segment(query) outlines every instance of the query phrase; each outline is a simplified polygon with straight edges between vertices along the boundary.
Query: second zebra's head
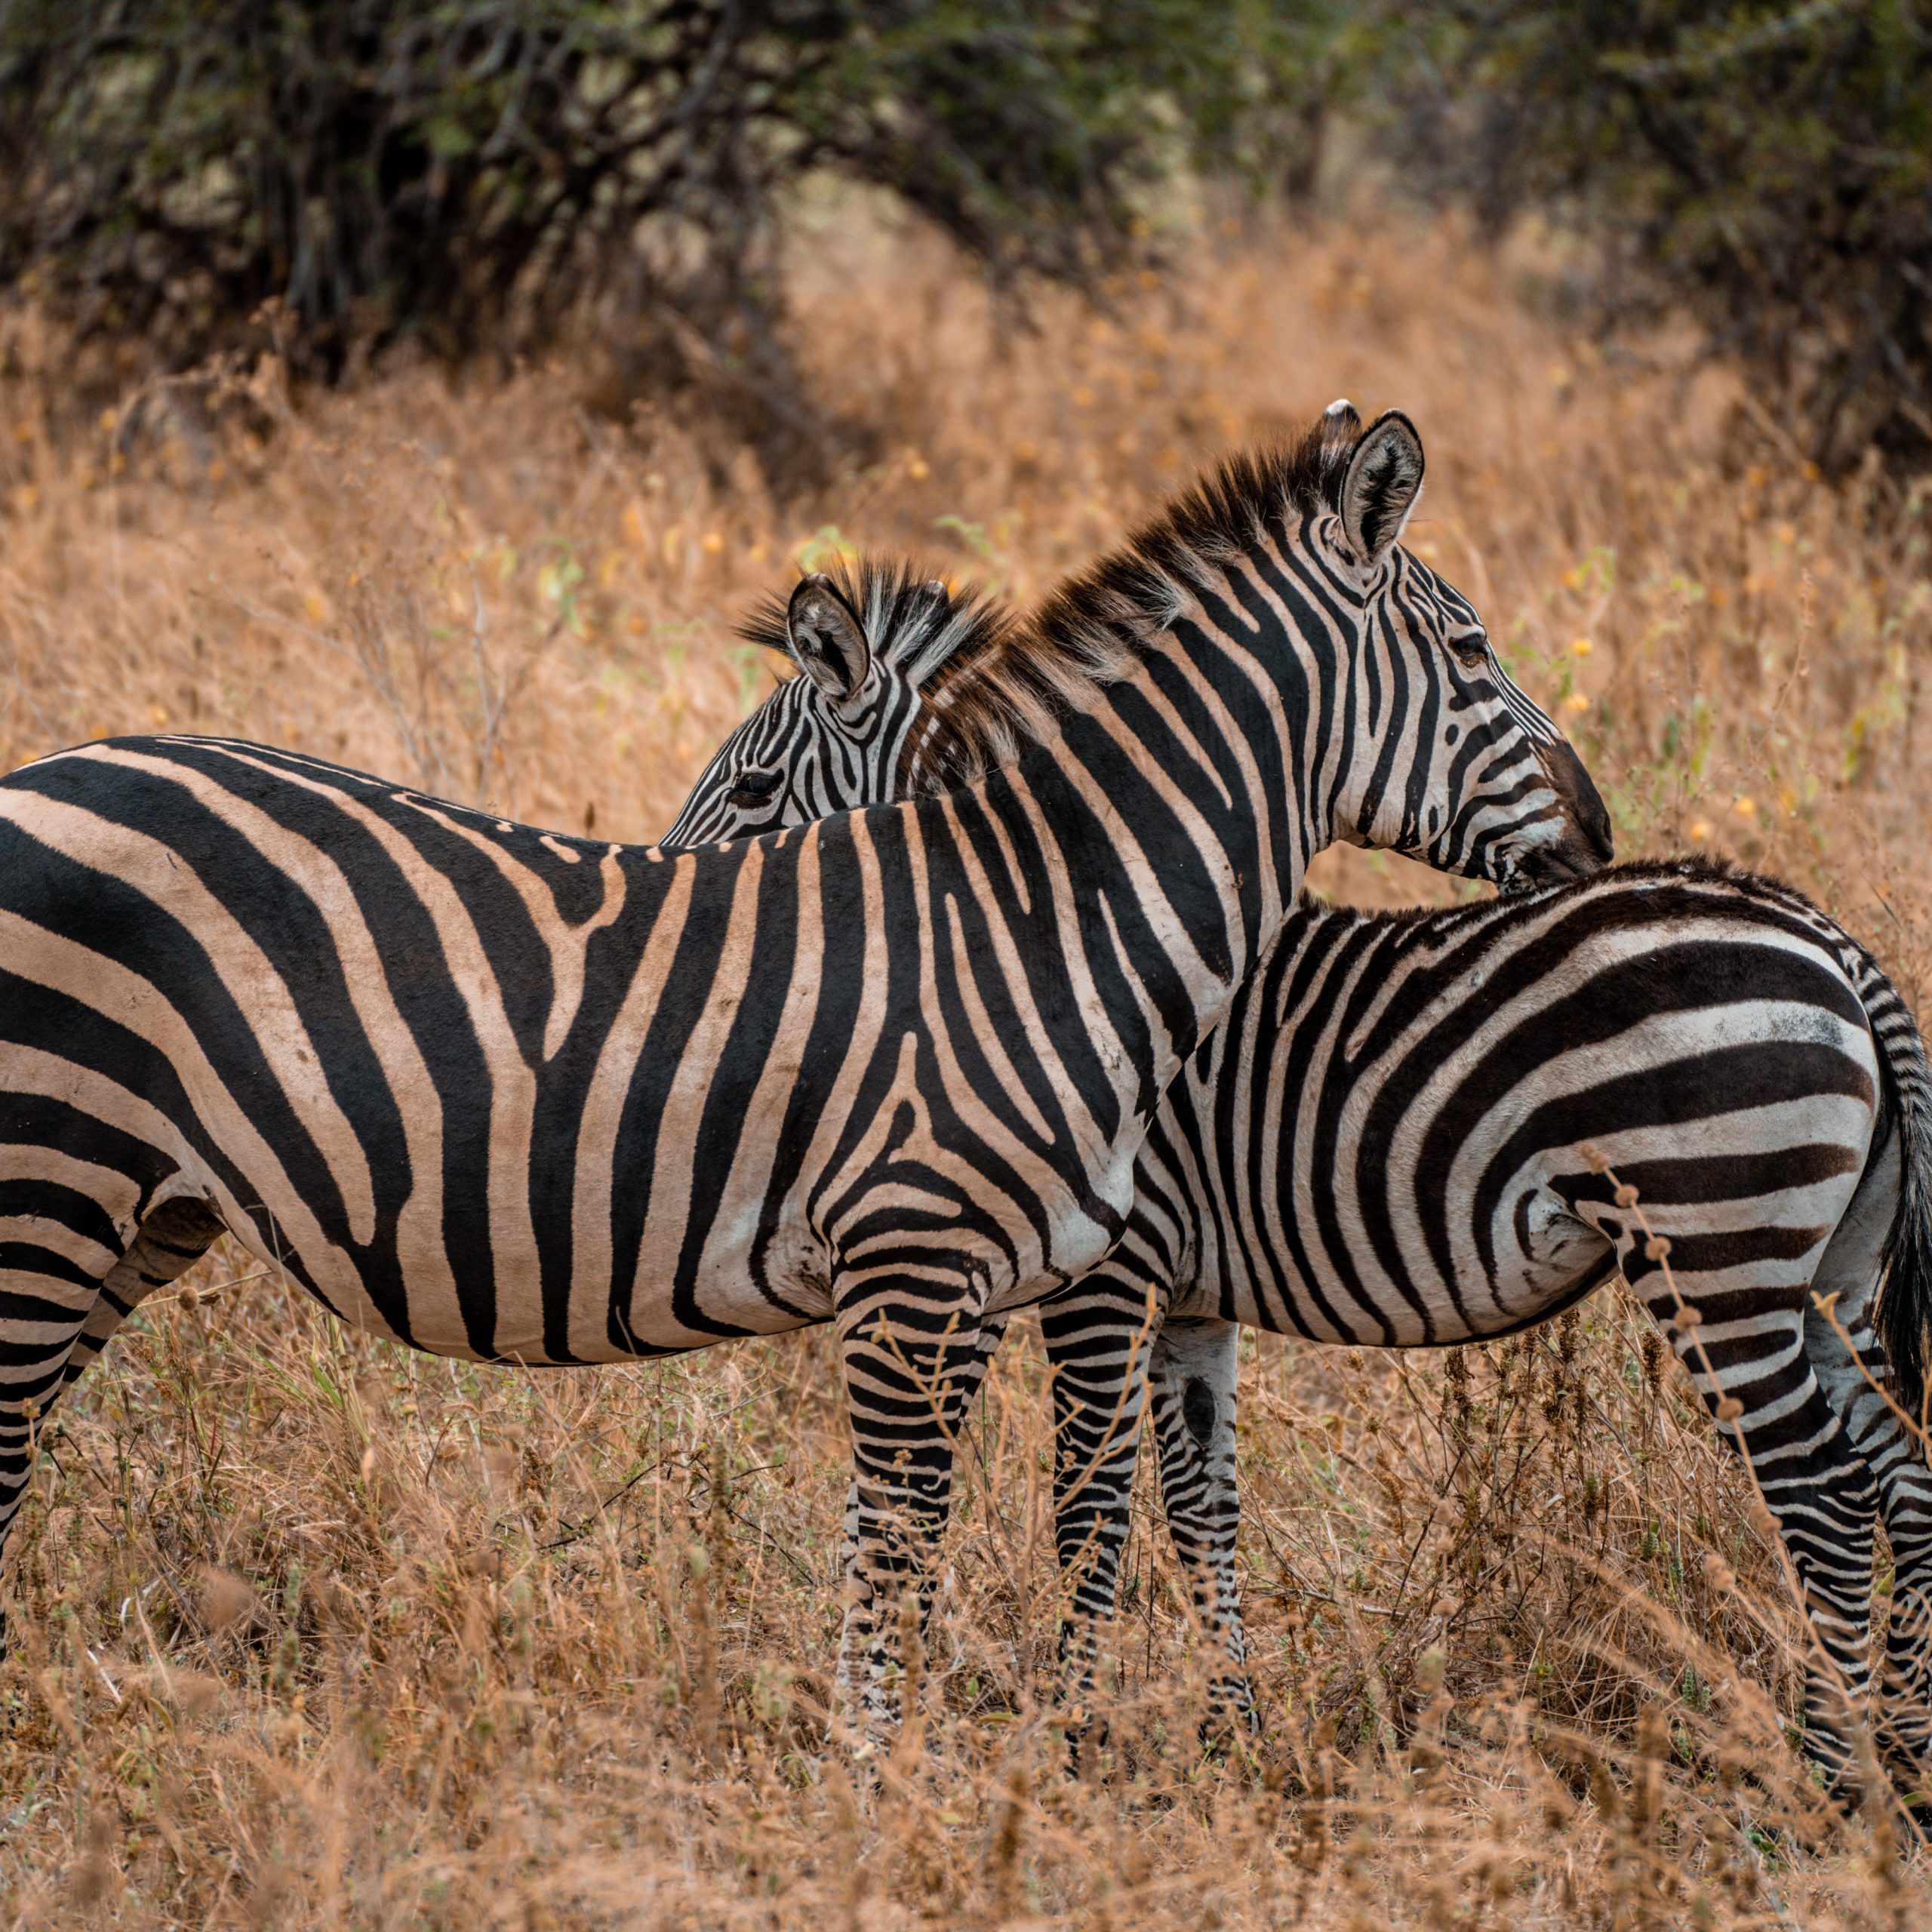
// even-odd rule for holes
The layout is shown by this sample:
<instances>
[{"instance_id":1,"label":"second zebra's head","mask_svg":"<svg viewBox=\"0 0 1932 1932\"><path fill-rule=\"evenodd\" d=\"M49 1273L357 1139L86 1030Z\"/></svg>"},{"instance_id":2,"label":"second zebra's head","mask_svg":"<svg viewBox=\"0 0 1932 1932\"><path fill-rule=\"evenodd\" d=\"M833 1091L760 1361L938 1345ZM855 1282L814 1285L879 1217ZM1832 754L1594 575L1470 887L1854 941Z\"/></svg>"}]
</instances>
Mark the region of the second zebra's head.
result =
<instances>
[{"instance_id":1,"label":"second zebra's head","mask_svg":"<svg viewBox=\"0 0 1932 1932\"><path fill-rule=\"evenodd\" d=\"M1555 883L1596 872L1614 857L1610 816L1580 758L1549 718L1515 683L1497 659L1482 620L1469 602L1400 541L1423 485L1424 452L1414 423L1400 411L1387 411L1364 430L1352 405L1332 404L1302 452L1315 470L1297 545L1292 511L1287 527L1291 546L1317 562L1342 602L1341 631L1352 632L1353 695L1375 755L1354 757L1334 798L1334 835L1341 839L1402 852L1441 871L1488 879L1507 889Z\"/></svg>"},{"instance_id":2,"label":"second zebra's head","mask_svg":"<svg viewBox=\"0 0 1932 1932\"><path fill-rule=\"evenodd\" d=\"M941 665L960 666L997 645L1011 626L1001 610L984 597L955 598L943 581L921 579L905 565L868 564L801 579L787 602L771 601L740 628L745 638L787 655L799 670L728 736L706 767L661 845L672 848L746 838L904 795L904 765L921 716L925 680Z\"/></svg>"}]
</instances>

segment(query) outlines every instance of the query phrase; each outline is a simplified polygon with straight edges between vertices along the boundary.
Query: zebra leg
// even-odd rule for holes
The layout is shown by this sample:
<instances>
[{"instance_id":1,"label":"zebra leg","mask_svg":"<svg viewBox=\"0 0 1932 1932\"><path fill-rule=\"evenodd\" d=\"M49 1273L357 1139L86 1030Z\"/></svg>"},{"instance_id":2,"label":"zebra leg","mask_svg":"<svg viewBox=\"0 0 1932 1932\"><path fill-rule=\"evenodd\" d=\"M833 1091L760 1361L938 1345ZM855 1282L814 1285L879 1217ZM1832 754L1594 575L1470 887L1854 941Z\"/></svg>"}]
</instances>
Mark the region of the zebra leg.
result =
<instances>
[{"instance_id":1,"label":"zebra leg","mask_svg":"<svg viewBox=\"0 0 1932 1932\"><path fill-rule=\"evenodd\" d=\"M1645 1257L1641 1232L1614 1229L1625 1278L1669 1335L1721 1433L1745 1456L1796 1571L1820 1657L1810 1664L1805 1710L1806 1752L1838 1785L1847 1782L1854 1758L1850 1732L1867 1720L1870 1686L1870 1617L1878 1486L1820 1386L1804 1345L1808 1286L1790 1286L1789 1262L1774 1262L1781 1278L1751 1284L1749 1263L1737 1259L1756 1244L1745 1237L1675 1234L1674 1294L1659 1263ZM1677 1326L1678 1295L1700 1318L1694 1327ZM1710 1257L1708 1268L1695 1265L1700 1251Z\"/></svg>"},{"instance_id":2,"label":"zebra leg","mask_svg":"<svg viewBox=\"0 0 1932 1932\"><path fill-rule=\"evenodd\" d=\"M62 1387L71 1386L97 1358L123 1321L149 1297L175 1281L204 1255L224 1226L213 1210L199 1200L182 1197L158 1204L144 1220L128 1250L103 1281L96 1301L77 1336L63 1372Z\"/></svg>"},{"instance_id":3,"label":"zebra leg","mask_svg":"<svg viewBox=\"0 0 1932 1932\"><path fill-rule=\"evenodd\" d=\"M945 1392L946 1432L957 1451L966 1423L1004 1337L1009 1318L1007 1312L986 1316L964 1361L949 1372ZM854 1575L858 1557L860 1513L860 1489L856 1472L849 1487L844 1521L843 1563L847 1576Z\"/></svg>"},{"instance_id":4,"label":"zebra leg","mask_svg":"<svg viewBox=\"0 0 1932 1932\"><path fill-rule=\"evenodd\" d=\"M1211 1706L1217 1721L1232 1718L1251 1730L1258 1728L1258 1712L1248 1674L1235 1564L1239 1514L1236 1476L1235 1413L1239 1330L1232 1321L1205 1318L1167 1321L1156 1339L1151 1370L1153 1423L1160 1460L1164 1506L1177 1557L1188 1578L1191 1600L1203 1633L1221 1654L1211 1684Z\"/></svg>"},{"instance_id":5,"label":"zebra leg","mask_svg":"<svg viewBox=\"0 0 1932 1932\"><path fill-rule=\"evenodd\" d=\"M1861 1307L1848 1312L1841 1303L1834 1312L1852 1340L1850 1349L1826 1318L1814 1311L1807 1321L1807 1347L1820 1383L1859 1454L1872 1472L1894 1564L1892 1601L1881 1675L1878 1744L1882 1757L1921 1785L1932 1770L1932 1478L1904 1425L1866 1378L1884 1383L1887 1366L1882 1344L1869 1327L1871 1297Z\"/></svg>"},{"instance_id":6,"label":"zebra leg","mask_svg":"<svg viewBox=\"0 0 1932 1932\"><path fill-rule=\"evenodd\" d=\"M935 1589L934 1558L949 1513L954 1464L955 1426L963 1412L961 1387L977 1388L985 1370L978 1294L938 1294L931 1281L913 1283L900 1273L881 1291L877 1281L866 1281L844 1297L837 1318L854 1444L854 1475L848 1517L847 1604L838 1663L839 1703L856 1718L867 1746L880 1743L901 1718L901 1687L909 1660L899 1654L902 1605L912 1595L923 1634Z\"/></svg>"},{"instance_id":7,"label":"zebra leg","mask_svg":"<svg viewBox=\"0 0 1932 1932\"><path fill-rule=\"evenodd\" d=\"M1834 1235L1814 1283L1817 1297L1837 1297L1830 1319L1814 1305L1807 1313L1805 1346L1821 1386L1878 1484L1881 1512L1894 1560L1894 1584L1881 1680L1880 1751L1921 1785L1932 1770L1932 1477L1921 1447L1878 1389L1887 1383L1888 1367L1883 1345L1873 1327L1887 1237L1896 1203L1899 1177L1897 1137L1869 1165L1853 1203Z\"/></svg>"},{"instance_id":8,"label":"zebra leg","mask_svg":"<svg viewBox=\"0 0 1932 1932\"><path fill-rule=\"evenodd\" d=\"M127 1247L102 1271L99 1263L113 1254L111 1221L104 1211L85 1215L75 1201L57 1202L59 1211L19 1217L38 1239L4 1242L0 1257L38 1262L37 1267L7 1266L0 1273L0 1555L3 1552L54 1404L96 1358L124 1318L147 1296L177 1277L206 1251L223 1224L202 1202L177 1198L152 1210ZM55 1208L58 1198L49 1189L36 1204ZM5 1654L5 1623L0 1616L0 1657ZM85 1218L88 1225L83 1235L74 1224Z\"/></svg>"},{"instance_id":9,"label":"zebra leg","mask_svg":"<svg viewBox=\"0 0 1932 1932\"><path fill-rule=\"evenodd\" d=\"M1056 1549L1067 1600L1059 1634L1062 1691L1080 1735L1090 1718L1097 1632L1115 1613L1120 1560L1129 1527L1131 1497L1137 1463L1150 1343L1166 1303L1158 1289L1151 1306L1148 1290L1103 1269L1039 1309L1042 1334L1053 1374Z\"/></svg>"}]
</instances>

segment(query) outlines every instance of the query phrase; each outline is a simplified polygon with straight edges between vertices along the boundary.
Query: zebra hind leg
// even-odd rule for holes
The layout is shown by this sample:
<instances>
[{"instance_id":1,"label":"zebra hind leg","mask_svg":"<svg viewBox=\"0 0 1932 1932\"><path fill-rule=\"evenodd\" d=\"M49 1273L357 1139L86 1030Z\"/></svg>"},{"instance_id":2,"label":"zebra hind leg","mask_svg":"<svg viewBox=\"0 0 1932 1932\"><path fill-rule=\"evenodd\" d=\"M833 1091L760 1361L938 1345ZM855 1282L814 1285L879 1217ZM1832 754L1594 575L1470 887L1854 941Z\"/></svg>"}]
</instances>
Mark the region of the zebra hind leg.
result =
<instances>
[{"instance_id":1,"label":"zebra hind leg","mask_svg":"<svg viewBox=\"0 0 1932 1932\"><path fill-rule=\"evenodd\" d=\"M1890 1384L1885 1350L1874 1326L1885 1243L1897 1194L1897 1139L1869 1168L1850 1210L1841 1222L1814 1280L1814 1297L1836 1298L1829 1317L1814 1303L1806 1316L1805 1346L1820 1383L1878 1485L1881 1512L1893 1558L1894 1580L1881 1681L1878 1747L1924 1822L1932 1823L1932 1470L1926 1467L1925 1450L1879 1389Z\"/></svg>"},{"instance_id":2,"label":"zebra hind leg","mask_svg":"<svg viewBox=\"0 0 1932 1932\"><path fill-rule=\"evenodd\" d=\"M1804 1721L1807 1754L1841 1793L1855 1785L1856 1734L1869 1723L1873 1553L1879 1505L1878 1484L1820 1386L1804 1346L1808 1284L1791 1286L1789 1259L1775 1258L1774 1279L1748 1282L1752 1238L1687 1232L1669 1208L1651 1208L1651 1220L1673 1243L1674 1294L1660 1264L1644 1256L1640 1232L1604 1229L1617 1240L1625 1278L1667 1334L1723 1435L1746 1457L1798 1576L1817 1650L1808 1662ZM1700 1318L1694 1327L1677 1326L1678 1295Z\"/></svg>"},{"instance_id":3,"label":"zebra hind leg","mask_svg":"<svg viewBox=\"0 0 1932 1932\"><path fill-rule=\"evenodd\" d=\"M1217 1727L1232 1722L1252 1732L1259 1727L1258 1711L1248 1672L1235 1563L1239 1513L1236 1466L1235 1409L1239 1330L1235 1324L1214 1318L1168 1321L1156 1340L1151 1371L1153 1424L1159 1454L1164 1508L1202 1635L1219 1653L1210 1686L1211 1709Z\"/></svg>"},{"instance_id":4,"label":"zebra hind leg","mask_svg":"<svg viewBox=\"0 0 1932 1932\"><path fill-rule=\"evenodd\" d=\"M171 1282L200 1258L223 1228L220 1217L199 1201L180 1198L160 1204L144 1218L133 1240L98 1277L78 1257L78 1243L65 1241L70 1254L42 1251L38 1269L21 1268L21 1244L16 1243L9 1293L0 1298L0 1555L25 1494L53 1405L101 1352L119 1325L146 1297ZM97 1244L105 1231L103 1216L90 1228L90 1241ZM0 1612L0 1657L7 1651L5 1612Z\"/></svg>"}]
</instances>

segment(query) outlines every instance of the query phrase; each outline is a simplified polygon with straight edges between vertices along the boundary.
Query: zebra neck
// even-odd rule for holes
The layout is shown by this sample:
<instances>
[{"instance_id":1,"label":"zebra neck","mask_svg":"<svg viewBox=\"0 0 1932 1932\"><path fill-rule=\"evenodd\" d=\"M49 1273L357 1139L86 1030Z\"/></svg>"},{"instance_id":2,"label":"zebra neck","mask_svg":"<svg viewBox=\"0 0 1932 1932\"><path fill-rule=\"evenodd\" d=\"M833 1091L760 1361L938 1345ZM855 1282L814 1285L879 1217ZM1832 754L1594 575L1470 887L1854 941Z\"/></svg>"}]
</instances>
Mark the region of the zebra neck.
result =
<instances>
[{"instance_id":1,"label":"zebra neck","mask_svg":"<svg viewBox=\"0 0 1932 1932\"><path fill-rule=\"evenodd\" d=\"M1064 898L1062 941L1069 964L1077 958L1106 1026L1144 1071L1143 1099L1150 1107L1187 1056L1223 1018L1236 990L1275 941L1298 894L1309 856L1327 842L1326 805L1319 796L1290 797L1281 746L1306 731L1278 703L1260 703L1249 680L1245 720L1225 703L1176 702L1143 669L1140 676L1101 690L1102 702L1063 716L1046 740L954 802L987 812L989 857L995 836L1027 903Z\"/></svg>"}]
</instances>

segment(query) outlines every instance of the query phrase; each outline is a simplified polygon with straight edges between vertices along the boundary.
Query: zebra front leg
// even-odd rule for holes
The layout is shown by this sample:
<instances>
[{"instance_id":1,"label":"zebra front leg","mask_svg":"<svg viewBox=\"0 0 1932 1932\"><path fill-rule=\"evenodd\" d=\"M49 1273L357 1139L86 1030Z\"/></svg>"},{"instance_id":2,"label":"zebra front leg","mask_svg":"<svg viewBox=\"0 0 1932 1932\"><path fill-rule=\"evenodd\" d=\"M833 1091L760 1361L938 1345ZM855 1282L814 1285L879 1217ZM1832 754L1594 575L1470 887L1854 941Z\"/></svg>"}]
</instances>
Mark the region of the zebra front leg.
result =
<instances>
[{"instance_id":1,"label":"zebra front leg","mask_svg":"<svg viewBox=\"0 0 1932 1932\"><path fill-rule=\"evenodd\" d=\"M1059 1634L1062 1693L1078 1740L1091 1728L1097 1632L1116 1612L1119 1563L1127 1537L1152 1343L1166 1305L1166 1294L1103 1270L1040 1308L1042 1335L1052 1371L1056 1550L1066 1598Z\"/></svg>"},{"instance_id":2,"label":"zebra front leg","mask_svg":"<svg viewBox=\"0 0 1932 1932\"><path fill-rule=\"evenodd\" d=\"M918 1628L923 1638L935 1589L935 1557L949 1509L957 1426L964 1411L964 1393L977 1390L990 1349L983 1346L979 1293L899 1275L887 1283L868 1282L849 1291L838 1313L838 1327L854 1444L854 1474L847 1520L847 1604L838 1662L838 1702L857 1727L863 1749L882 1744L902 1719L903 1690L911 1660L900 1654L902 1611L909 1593L915 1599Z\"/></svg>"},{"instance_id":3,"label":"zebra front leg","mask_svg":"<svg viewBox=\"0 0 1932 1932\"><path fill-rule=\"evenodd\" d=\"M1235 1420L1239 1330L1235 1324L1214 1318L1169 1319L1155 1340L1151 1371L1153 1425L1159 1457L1164 1512L1202 1635L1220 1654L1210 1681L1211 1711L1217 1723L1232 1718L1251 1731L1258 1728L1258 1712L1248 1673L1235 1562L1239 1512L1237 1485Z\"/></svg>"},{"instance_id":4,"label":"zebra front leg","mask_svg":"<svg viewBox=\"0 0 1932 1932\"><path fill-rule=\"evenodd\" d=\"M946 1435L955 1446L955 1460L969 1417L1004 1334L1009 1317L1006 1312L985 1316L963 1363L948 1367L945 1389ZM849 1487L844 1521L843 1567L848 1578L855 1574L860 1537L860 1490L856 1472Z\"/></svg>"}]
</instances>

